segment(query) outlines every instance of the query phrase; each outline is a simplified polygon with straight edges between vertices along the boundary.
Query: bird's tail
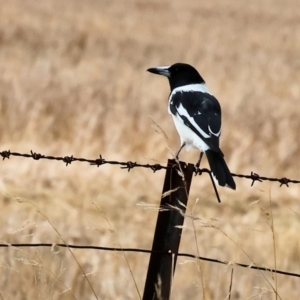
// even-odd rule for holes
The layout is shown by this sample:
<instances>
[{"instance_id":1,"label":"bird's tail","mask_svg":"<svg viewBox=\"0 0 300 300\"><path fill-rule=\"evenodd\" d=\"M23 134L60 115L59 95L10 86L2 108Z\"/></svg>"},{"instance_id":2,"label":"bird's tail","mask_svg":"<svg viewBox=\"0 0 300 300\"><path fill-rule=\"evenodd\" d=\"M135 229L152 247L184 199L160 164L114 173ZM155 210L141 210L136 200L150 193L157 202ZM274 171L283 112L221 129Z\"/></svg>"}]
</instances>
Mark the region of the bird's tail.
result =
<instances>
[{"instance_id":1,"label":"bird's tail","mask_svg":"<svg viewBox=\"0 0 300 300\"><path fill-rule=\"evenodd\" d=\"M236 185L229 170L223 157L218 153L211 150L208 150L205 152L207 156L211 171L217 180L219 185L222 186L227 186L235 190L236 189Z\"/></svg>"}]
</instances>

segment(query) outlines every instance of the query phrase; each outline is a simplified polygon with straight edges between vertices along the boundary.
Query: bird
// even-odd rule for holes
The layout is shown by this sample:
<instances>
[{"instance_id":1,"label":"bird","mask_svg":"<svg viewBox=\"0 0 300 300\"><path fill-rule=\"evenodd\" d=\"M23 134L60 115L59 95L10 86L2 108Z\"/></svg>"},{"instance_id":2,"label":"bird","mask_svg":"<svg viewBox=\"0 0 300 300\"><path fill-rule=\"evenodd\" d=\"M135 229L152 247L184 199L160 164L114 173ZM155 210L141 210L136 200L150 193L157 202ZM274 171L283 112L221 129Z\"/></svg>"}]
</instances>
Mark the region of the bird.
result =
<instances>
[{"instance_id":1,"label":"bird","mask_svg":"<svg viewBox=\"0 0 300 300\"><path fill-rule=\"evenodd\" d=\"M184 63L176 63L169 66L161 66L147 69L148 72L164 76L168 78L170 88L170 92L168 102L168 112L172 115L174 123L180 137L181 142L180 147L175 156L177 160L181 151L185 146L188 151L194 147L200 149L200 155L195 167L198 171L204 151L206 155L212 175L220 186L225 186L235 190L236 185L228 167L224 159L224 155L220 148L219 141L221 134L221 107L218 101L210 92L204 80L197 70L191 65Z\"/></svg>"}]
</instances>

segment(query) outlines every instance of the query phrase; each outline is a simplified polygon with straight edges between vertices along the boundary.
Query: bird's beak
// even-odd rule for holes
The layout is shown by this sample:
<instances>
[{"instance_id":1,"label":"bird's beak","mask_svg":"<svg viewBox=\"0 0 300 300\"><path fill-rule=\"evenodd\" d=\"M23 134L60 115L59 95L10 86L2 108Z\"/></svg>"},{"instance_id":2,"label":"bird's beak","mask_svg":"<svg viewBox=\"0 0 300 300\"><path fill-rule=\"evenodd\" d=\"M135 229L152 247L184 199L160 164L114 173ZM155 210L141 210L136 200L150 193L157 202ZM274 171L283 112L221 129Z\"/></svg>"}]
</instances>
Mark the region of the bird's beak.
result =
<instances>
[{"instance_id":1,"label":"bird's beak","mask_svg":"<svg viewBox=\"0 0 300 300\"><path fill-rule=\"evenodd\" d=\"M171 75L169 70L169 66L159 66L161 67L151 68L147 69L147 71L155 74L162 75L167 77L171 77L169 76Z\"/></svg>"}]
</instances>

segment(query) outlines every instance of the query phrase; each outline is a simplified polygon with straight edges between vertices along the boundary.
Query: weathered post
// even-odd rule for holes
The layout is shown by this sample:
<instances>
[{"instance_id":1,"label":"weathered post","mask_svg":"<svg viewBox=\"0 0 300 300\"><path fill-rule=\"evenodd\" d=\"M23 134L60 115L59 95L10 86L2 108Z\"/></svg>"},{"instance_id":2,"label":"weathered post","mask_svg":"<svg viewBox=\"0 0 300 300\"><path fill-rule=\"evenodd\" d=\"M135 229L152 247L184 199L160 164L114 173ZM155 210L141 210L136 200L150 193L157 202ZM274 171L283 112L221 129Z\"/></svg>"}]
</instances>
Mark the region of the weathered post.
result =
<instances>
[{"instance_id":1,"label":"weathered post","mask_svg":"<svg viewBox=\"0 0 300 300\"><path fill-rule=\"evenodd\" d=\"M167 169L163 188L161 201L156 226L152 248L144 291L143 300L166 300L170 298L172 280L175 270L182 230L182 226L184 222L184 218L185 208L187 204L190 187L194 169L194 165L180 162L180 169L183 171L181 176L177 169L173 168ZM168 166L172 166L176 165L176 160L168 160Z\"/></svg>"}]
</instances>

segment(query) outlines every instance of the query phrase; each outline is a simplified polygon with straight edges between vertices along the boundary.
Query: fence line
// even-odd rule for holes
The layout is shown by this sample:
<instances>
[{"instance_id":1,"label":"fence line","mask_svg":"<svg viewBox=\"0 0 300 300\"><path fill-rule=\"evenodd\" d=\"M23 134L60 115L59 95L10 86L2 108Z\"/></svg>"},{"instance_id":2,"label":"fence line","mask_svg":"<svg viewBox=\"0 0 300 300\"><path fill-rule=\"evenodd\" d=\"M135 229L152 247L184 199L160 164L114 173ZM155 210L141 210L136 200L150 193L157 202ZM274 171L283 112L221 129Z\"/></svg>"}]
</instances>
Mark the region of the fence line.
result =
<instances>
[{"instance_id":1,"label":"fence line","mask_svg":"<svg viewBox=\"0 0 300 300\"><path fill-rule=\"evenodd\" d=\"M74 157L73 155L69 156L51 156L45 155L35 152L31 150L29 154L24 153L12 152L9 150L5 150L0 152L0 156L2 156L3 160L8 159L12 156L19 157L30 158L34 160L38 160L42 159L51 160L61 161L66 164L66 166L76 161L89 163L90 165L99 167L106 164L117 165L121 167L121 169L125 169L129 171L134 168L146 168L150 169L154 172L161 170L164 170L172 168L174 169L178 169L178 163L171 166L167 166L159 164L143 164L131 161L124 162L124 161L105 160L100 153L99 158L94 159L80 158ZM290 183L299 184L300 180L296 180L285 177L276 178L263 176L251 171L250 175L243 174L239 174L231 173L232 176L240 178L249 179L252 181L251 186L257 181L260 182L267 181L276 182L280 183L280 188L283 184L288 187ZM194 170L194 175L202 175L202 173L207 173L211 175L211 171L207 168L203 168L199 170Z\"/></svg>"},{"instance_id":2,"label":"fence line","mask_svg":"<svg viewBox=\"0 0 300 300\"><path fill-rule=\"evenodd\" d=\"M78 158L73 156L49 156L34 152L31 149L30 154L14 152L9 151L1 151L0 154L4 160L14 156L38 160L43 159L61 161L68 165L75 161L89 163L90 165L99 167L106 164L117 165L124 169L130 170L137 167L150 169L154 172L162 169L166 170L165 181L161 198L160 208L163 208L165 202L174 206L174 214L170 211L170 216L166 218L166 210L159 210L153 242L152 250L148 250L136 248L124 248L93 246L86 246L62 244L48 244L44 243L30 244L19 243L7 244L0 244L0 248L7 247L62 247L80 249L91 249L109 251L134 252L147 253L151 254L150 257L148 270L145 284L143 300L153 299L157 300L163 298L170 299L172 283L172 279L175 273L176 261L178 256L188 257L205 261L270 272L287 276L300 277L300 274L283 271L275 269L261 267L252 264L250 265L239 263L235 263L208 258L197 255L178 252L181 236L181 232L184 219L184 215L179 212L180 208L176 203L182 198L173 194L179 191L186 202L182 200L185 205L187 204L189 189L192 180L193 174L198 175L206 173L210 176L218 201L221 202L210 170L205 168L201 169L196 168L191 164L187 164L174 159L168 161L167 166L159 164L142 164L130 161L112 161L104 159L101 154L97 159ZM256 173L252 172L248 175L231 173L233 176L252 180L251 187L257 181L261 182L263 181L280 182L280 187L285 184L288 188L290 183L299 184L300 180L292 180L286 177L276 178L261 176ZM161 240L167 241L162 246ZM137 289L140 299L142 297ZM97 298L92 286L90 286L94 293ZM160 285L160 291L156 290ZM231 284L230 286L230 295L231 293Z\"/></svg>"},{"instance_id":3,"label":"fence line","mask_svg":"<svg viewBox=\"0 0 300 300\"><path fill-rule=\"evenodd\" d=\"M84 249L105 251L116 252L130 252L152 254L150 253L170 254L170 252L156 251L146 249L136 248L105 247L103 246L83 245L66 244L56 243L16 243L8 244L10 243L4 244L0 244L0 248L17 247L28 247L32 248L47 247L53 248L54 247L70 248L75 249ZM280 274L293 277L299 277L300 279L300 274L298 273L289 272L276 269L262 267L251 264L251 265L240 263L234 263L206 257L194 255L189 253L178 253L178 256L183 257L198 259L204 261L226 265L230 265L235 266L257 270L274 273Z\"/></svg>"}]
</instances>

